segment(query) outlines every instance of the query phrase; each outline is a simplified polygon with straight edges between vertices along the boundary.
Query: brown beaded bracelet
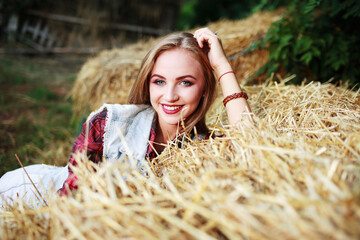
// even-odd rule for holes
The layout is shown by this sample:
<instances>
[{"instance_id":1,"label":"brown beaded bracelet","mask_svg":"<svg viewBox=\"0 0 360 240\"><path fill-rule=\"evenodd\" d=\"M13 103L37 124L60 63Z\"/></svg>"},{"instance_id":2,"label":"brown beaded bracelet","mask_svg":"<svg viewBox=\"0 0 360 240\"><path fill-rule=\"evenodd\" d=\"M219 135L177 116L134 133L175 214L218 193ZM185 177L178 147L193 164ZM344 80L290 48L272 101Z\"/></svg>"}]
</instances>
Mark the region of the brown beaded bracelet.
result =
<instances>
[{"instance_id":1,"label":"brown beaded bracelet","mask_svg":"<svg viewBox=\"0 0 360 240\"><path fill-rule=\"evenodd\" d=\"M247 101L248 97L246 93L247 92L241 92L239 93L235 93L228 96L224 98L223 103L225 107L226 105L229 101L230 101L234 99L241 98L245 98Z\"/></svg>"}]
</instances>

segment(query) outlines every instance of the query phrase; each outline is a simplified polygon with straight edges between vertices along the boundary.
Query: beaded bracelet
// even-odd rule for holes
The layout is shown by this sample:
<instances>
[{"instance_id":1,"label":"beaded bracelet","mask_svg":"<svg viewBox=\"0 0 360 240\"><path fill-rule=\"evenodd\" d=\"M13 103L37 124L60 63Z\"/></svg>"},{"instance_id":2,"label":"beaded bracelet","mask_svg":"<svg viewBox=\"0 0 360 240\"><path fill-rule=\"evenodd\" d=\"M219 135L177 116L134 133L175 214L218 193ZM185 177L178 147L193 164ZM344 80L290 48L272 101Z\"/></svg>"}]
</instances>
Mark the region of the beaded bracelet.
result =
<instances>
[{"instance_id":1,"label":"beaded bracelet","mask_svg":"<svg viewBox=\"0 0 360 240\"><path fill-rule=\"evenodd\" d=\"M234 71L229 71L224 73L218 78L218 82L220 82L220 79L225 75L229 73L234 73L235 75Z\"/></svg>"},{"instance_id":2,"label":"beaded bracelet","mask_svg":"<svg viewBox=\"0 0 360 240\"><path fill-rule=\"evenodd\" d=\"M232 94L224 98L223 103L225 107L226 105L229 101L230 101L234 99L241 98L245 98L247 101L248 97L246 93L247 92L242 91L244 92L236 93Z\"/></svg>"}]
</instances>

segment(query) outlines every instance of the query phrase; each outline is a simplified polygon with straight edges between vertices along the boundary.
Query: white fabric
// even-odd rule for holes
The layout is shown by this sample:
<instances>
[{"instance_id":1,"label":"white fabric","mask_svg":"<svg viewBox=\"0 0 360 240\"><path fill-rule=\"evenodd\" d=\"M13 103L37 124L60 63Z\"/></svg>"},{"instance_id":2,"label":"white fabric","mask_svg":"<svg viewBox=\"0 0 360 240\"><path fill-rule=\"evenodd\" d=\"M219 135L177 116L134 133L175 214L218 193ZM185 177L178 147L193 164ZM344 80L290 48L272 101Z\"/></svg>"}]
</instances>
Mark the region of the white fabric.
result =
<instances>
[{"instance_id":1,"label":"white fabric","mask_svg":"<svg viewBox=\"0 0 360 240\"><path fill-rule=\"evenodd\" d=\"M142 165L147 163L144 161L147 149L149 136L153 118L155 113L151 106L147 105L131 105L109 104L105 104L98 110L93 112L89 115L88 120L107 108L107 115L105 128L105 132L103 140L104 144L103 155L109 161L115 161L125 155L131 155L136 162L130 162L131 166L135 166L145 175L145 170ZM12 171L8 172L1 177L0 182L0 206L4 204L6 200L9 203L18 196L28 203L35 202L38 206L39 202L36 197L38 193L22 168ZM44 198L50 194L56 193L63 185L68 176L68 166L64 167L59 167L39 164L25 167L26 170L36 187ZM124 138L119 137L121 133Z\"/></svg>"},{"instance_id":2,"label":"white fabric","mask_svg":"<svg viewBox=\"0 0 360 240\"><path fill-rule=\"evenodd\" d=\"M20 168L6 173L0 178L0 205L4 205L6 200L9 203L18 196L24 200L29 203L33 202L39 205L39 203L36 197L38 194L34 186L35 185L45 200L47 196L55 193L62 187L64 182L68 176L68 166L62 167L53 166L40 164L25 167L27 174L28 172L29 178L25 173L24 169ZM30 177L34 185L30 181L29 177Z\"/></svg>"},{"instance_id":3,"label":"white fabric","mask_svg":"<svg viewBox=\"0 0 360 240\"><path fill-rule=\"evenodd\" d=\"M107 109L107 116L105 129L103 154L106 159L110 161L116 161L125 155L132 156L128 158L130 166L135 167L135 166L143 173L145 169L143 167L146 163L145 158L148 147L148 141L155 113L152 107L148 105L130 105L110 104L106 104L102 107Z\"/></svg>"}]
</instances>

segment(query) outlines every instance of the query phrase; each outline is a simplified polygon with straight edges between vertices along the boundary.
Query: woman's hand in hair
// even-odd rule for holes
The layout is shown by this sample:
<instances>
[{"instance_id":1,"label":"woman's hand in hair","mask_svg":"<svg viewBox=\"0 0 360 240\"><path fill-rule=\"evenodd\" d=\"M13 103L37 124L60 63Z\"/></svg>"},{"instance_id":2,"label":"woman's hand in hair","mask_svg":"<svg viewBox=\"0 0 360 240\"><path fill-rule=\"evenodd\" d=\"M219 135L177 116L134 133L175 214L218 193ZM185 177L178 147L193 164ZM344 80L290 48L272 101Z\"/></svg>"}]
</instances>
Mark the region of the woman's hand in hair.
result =
<instances>
[{"instance_id":1,"label":"woman's hand in hair","mask_svg":"<svg viewBox=\"0 0 360 240\"><path fill-rule=\"evenodd\" d=\"M210 30L207 28L203 28L198 30L193 34L198 43L200 47L204 49L208 47L208 58L211 65L216 75L221 86L224 98L243 92L239 85L234 72L226 56L222 46L220 38ZM251 113L250 107L247 101L244 97L235 97L226 103L226 108L230 125L234 125L245 116L251 117L250 111Z\"/></svg>"},{"instance_id":2,"label":"woman's hand in hair","mask_svg":"<svg viewBox=\"0 0 360 240\"><path fill-rule=\"evenodd\" d=\"M223 49L220 38L208 28L202 28L195 31L194 36L197 41L199 46L202 48L209 48L208 53L208 58L211 65L213 69L216 74L219 74L226 71L229 71L231 68Z\"/></svg>"}]
</instances>

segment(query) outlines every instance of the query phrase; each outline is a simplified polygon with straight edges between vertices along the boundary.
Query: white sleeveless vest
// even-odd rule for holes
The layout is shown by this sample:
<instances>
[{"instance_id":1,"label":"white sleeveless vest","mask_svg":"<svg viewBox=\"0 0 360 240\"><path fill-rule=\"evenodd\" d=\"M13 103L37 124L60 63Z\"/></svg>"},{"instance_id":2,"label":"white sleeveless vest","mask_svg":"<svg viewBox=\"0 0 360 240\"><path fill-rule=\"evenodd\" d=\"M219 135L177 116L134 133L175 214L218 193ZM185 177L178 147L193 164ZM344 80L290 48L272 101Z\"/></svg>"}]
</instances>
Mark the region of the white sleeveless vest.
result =
<instances>
[{"instance_id":1,"label":"white sleeveless vest","mask_svg":"<svg viewBox=\"0 0 360 240\"><path fill-rule=\"evenodd\" d=\"M152 107L148 105L132 105L110 104L105 104L98 110L90 114L88 120L105 109L107 109L107 115L105 128L105 132L103 140L104 147L103 150L103 156L109 161L115 161L126 155L130 156L135 162L130 162L130 166L137 167L142 171L145 170L141 167L148 163L145 159L148 146L148 141L152 124L155 114L155 113Z\"/></svg>"}]
</instances>

